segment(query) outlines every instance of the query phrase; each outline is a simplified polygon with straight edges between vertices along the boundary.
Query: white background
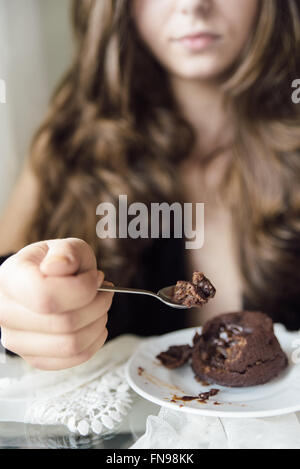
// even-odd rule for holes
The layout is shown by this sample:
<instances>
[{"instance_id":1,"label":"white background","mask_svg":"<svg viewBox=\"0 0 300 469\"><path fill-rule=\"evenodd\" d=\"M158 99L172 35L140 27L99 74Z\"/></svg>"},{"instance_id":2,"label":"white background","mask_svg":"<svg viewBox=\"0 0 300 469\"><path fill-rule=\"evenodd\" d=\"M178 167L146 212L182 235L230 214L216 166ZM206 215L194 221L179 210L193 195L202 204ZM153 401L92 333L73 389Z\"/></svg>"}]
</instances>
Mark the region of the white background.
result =
<instances>
[{"instance_id":1,"label":"white background","mask_svg":"<svg viewBox=\"0 0 300 469\"><path fill-rule=\"evenodd\" d=\"M0 78L5 80L7 89L6 104L0 104L0 215L4 208L22 165L23 159L27 155L32 137L44 117L51 93L64 72L72 60L73 52L72 34L70 23L70 0L0 0Z\"/></svg>"}]
</instances>

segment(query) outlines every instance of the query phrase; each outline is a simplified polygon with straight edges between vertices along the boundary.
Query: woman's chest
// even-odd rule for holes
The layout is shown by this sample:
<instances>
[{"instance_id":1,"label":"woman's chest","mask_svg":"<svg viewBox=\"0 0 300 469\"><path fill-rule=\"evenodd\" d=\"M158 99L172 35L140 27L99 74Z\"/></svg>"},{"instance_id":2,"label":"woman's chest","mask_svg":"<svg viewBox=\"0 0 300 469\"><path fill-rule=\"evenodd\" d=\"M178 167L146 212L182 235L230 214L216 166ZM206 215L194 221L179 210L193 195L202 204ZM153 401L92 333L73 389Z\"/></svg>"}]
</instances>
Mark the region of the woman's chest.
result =
<instances>
[{"instance_id":1,"label":"woman's chest","mask_svg":"<svg viewBox=\"0 0 300 469\"><path fill-rule=\"evenodd\" d=\"M191 167L187 167L185 172L182 172L182 185L184 189L185 200L192 203L204 203L204 246L200 249L194 249L186 250L185 254L186 264L186 269L190 278L193 271L203 271L212 282L216 288L217 292L215 298L204 307L194 313L193 314L192 322L202 322L213 316L225 312L240 310L242 307L242 285L241 276L239 271L238 262L231 216L230 212L222 201L216 197L213 191L214 184L208 185L203 175L196 171Z\"/></svg>"},{"instance_id":2,"label":"woman's chest","mask_svg":"<svg viewBox=\"0 0 300 469\"><path fill-rule=\"evenodd\" d=\"M229 213L223 212L217 212L212 215L205 217L204 235L204 244L202 248L197 250L186 250L185 256L187 269L190 279L193 271L202 271L211 280L215 287L217 292L215 298L198 311L198 319L204 321L211 317L224 312L237 311L242 308L242 288L236 253L234 246L234 239L231 224L231 218ZM209 212L209 206L205 209Z\"/></svg>"}]
</instances>

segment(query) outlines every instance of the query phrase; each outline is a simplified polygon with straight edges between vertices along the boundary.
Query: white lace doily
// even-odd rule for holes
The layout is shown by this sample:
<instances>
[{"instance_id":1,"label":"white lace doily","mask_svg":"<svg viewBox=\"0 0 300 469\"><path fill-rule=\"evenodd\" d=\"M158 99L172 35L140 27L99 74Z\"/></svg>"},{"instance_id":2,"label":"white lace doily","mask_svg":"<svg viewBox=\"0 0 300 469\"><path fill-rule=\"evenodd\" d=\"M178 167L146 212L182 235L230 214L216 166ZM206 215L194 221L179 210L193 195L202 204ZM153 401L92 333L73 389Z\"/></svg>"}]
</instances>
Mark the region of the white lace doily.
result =
<instances>
[{"instance_id":1,"label":"white lace doily","mask_svg":"<svg viewBox=\"0 0 300 469\"><path fill-rule=\"evenodd\" d=\"M8 357L7 363L0 368L0 421L16 421L33 424L50 425L66 425L71 432L87 435L93 433L99 435L110 433L118 427L130 410L133 398L133 394L128 385L124 373L125 363L142 339L127 334L109 342L88 362L77 367L60 371L42 371L31 368L21 359ZM6 369L11 371L14 367L13 376L7 376ZM19 365L19 377L16 370Z\"/></svg>"},{"instance_id":2,"label":"white lace doily","mask_svg":"<svg viewBox=\"0 0 300 469\"><path fill-rule=\"evenodd\" d=\"M24 419L25 423L38 424L65 424L72 433L79 433L84 436L92 432L99 435L112 432L118 427L130 409L132 402L132 393L126 381L124 374L124 364L114 370L107 373L100 379L95 380L63 395L57 398L47 399L42 398L32 402L26 412Z\"/></svg>"}]
</instances>

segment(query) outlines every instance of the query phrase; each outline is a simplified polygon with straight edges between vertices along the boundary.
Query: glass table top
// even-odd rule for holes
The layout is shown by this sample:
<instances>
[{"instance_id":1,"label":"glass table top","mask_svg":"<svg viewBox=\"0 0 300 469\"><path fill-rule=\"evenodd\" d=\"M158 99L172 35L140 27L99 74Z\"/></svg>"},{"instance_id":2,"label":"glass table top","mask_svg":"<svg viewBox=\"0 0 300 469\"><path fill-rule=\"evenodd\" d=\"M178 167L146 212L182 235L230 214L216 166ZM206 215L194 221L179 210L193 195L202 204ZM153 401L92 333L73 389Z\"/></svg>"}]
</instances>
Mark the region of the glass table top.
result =
<instances>
[{"instance_id":1,"label":"glass table top","mask_svg":"<svg viewBox=\"0 0 300 469\"><path fill-rule=\"evenodd\" d=\"M120 426L115 432L104 437L95 435L83 436L71 433L65 426L49 426L33 425L21 423L5 422L0 422L0 449L128 449L145 433L147 417L150 415L157 415L159 411L160 407L143 399L135 394L133 405L129 413Z\"/></svg>"}]
</instances>

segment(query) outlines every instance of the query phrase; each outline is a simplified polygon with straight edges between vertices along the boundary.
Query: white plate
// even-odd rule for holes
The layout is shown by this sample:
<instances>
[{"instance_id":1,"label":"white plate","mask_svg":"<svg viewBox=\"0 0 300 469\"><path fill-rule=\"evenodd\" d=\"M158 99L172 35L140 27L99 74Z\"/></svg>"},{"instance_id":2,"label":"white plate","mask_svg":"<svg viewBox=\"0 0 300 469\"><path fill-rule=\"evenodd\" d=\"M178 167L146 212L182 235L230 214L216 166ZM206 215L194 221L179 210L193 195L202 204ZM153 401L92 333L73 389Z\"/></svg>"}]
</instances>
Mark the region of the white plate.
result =
<instances>
[{"instance_id":1,"label":"white plate","mask_svg":"<svg viewBox=\"0 0 300 469\"><path fill-rule=\"evenodd\" d=\"M175 410L207 416L238 418L250 418L268 417L300 411L300 353L296 353L300 346L300 334L287 332L283 326L276 324L275 333L289 359L289 368L277 378L264 385L245 388L231 388L214 385L207 387L196 381L192 370L189 364L174 370L169 370L161 365L156 356L161 352L166 350L172 345L192 344L192 339L196 331L200 332L201 328L181 330L166 335L145 340L136 351L127 364L126 373L129 384L133 390L144 398L156 404ZM175 395L180 397L187 396L196 396L200 393L209 391L212 387L220 390L218 395L209 399L206 403L201 403L196 400L185 402L181 401L171 402ZM294 359L298 355L298 364L293 363L292 354ZM143 373L139 372L139 368L144 369Z\"/></svg>"}]
</instances>

